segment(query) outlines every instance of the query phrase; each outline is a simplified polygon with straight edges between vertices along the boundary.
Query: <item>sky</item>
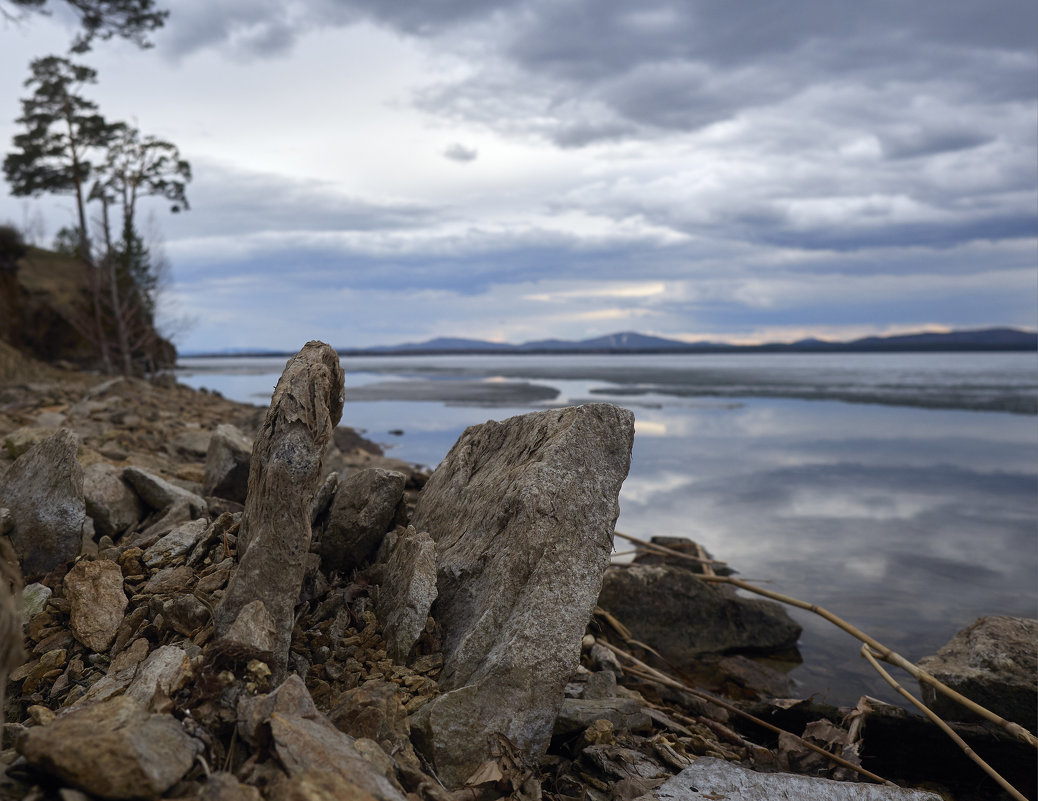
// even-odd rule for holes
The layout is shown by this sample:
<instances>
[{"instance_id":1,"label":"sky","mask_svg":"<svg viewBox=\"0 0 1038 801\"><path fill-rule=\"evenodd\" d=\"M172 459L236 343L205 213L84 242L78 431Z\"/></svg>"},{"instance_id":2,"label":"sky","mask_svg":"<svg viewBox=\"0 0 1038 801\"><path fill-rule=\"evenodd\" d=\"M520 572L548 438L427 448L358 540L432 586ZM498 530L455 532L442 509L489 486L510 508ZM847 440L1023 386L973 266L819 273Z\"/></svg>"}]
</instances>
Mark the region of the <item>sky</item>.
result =
<instances>
[{"instance_id":1,"label":"sky","mask_svg":"<svg viewBox=\"0 0 1038 801\"><path fill-rule=\"evenodd\" d=\"M724 0L220 0L179 0L148 51L119 40L100 42L81 60L98 70L99 83L84 90L108 119L134 122L142 132L175 142L193 169L186 214L152 202L147 226L170 266L162 300L164 323L183 352L253 347L294 350L311 338L349 349L454 336L513 342L547 338L580 339L629 330L691 341L788 341L810 336L838 339L921 330L1038 325L1038 5L1032 0L787 0L778 4ZM76 28L58 6L52 16L0 22L0 146L9 151L31 58L65 52ZM13 198L0 178L0 219L23 227L42 244L75 219L70 197Z\"/></svg>"}]
</instances>

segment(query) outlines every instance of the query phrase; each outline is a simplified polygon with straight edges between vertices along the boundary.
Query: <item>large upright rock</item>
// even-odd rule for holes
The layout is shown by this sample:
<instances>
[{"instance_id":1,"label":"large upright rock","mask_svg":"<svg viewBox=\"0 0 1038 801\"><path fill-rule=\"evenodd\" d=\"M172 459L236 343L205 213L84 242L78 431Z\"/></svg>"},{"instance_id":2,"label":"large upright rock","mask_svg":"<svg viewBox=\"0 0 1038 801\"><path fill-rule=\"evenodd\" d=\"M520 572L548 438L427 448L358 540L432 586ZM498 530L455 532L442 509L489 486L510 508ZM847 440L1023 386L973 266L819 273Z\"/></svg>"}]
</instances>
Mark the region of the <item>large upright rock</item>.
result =
<instances>
[{"instance_id":1,"label":"large upright rock","mask_svg":"<svg viewBox=\"0 0 1038 801\"><path fill-rule=\"evenodd\" d=\"M34 446L15 461L0 483L0 506L9 507L14 523L9 539L19 559L25 580L32 581L75 558L80 550L86 518L83 471L77 459L78 440L70 431L62 429Z\"/></svg>"},{"instance_id":2,"label":"large upright rock","mask_svg":"<svg viewBox=\"0 0 1038 801\"><path fill-rule=\"evenodd\" d=\"M581 637L592 612L610 556L619 489L628 472L634 427L633 413L607 404L593 404L530 414L468 428L432 476L419 498L413 523L417 530L429 532L438 545L438 597L432 612L444 630L444 667L438 682L445 693L419 710L412 719L416 737L446 785L460 786L490 754L489 738L499 732L535 760L546 750L566 681L578 664Z\"/></svg>"},{"instance_id":3,"label":"large upright rock","mask_svg":"<svg viewBox=\"0 0 1038 801\"><path fill-rule=\"evenodd\" d=\"M252 451L248 494L238 536L238 567L216 612L217 633L226 633L246 603L261 600L275 625L275 677L285 677L295 609L303 580L311 537L310 507L322 475L322 455L341 414L344 401L344 374L334 349L323 343L311 341L286 364Z\"/></svg>"}]
</instances>

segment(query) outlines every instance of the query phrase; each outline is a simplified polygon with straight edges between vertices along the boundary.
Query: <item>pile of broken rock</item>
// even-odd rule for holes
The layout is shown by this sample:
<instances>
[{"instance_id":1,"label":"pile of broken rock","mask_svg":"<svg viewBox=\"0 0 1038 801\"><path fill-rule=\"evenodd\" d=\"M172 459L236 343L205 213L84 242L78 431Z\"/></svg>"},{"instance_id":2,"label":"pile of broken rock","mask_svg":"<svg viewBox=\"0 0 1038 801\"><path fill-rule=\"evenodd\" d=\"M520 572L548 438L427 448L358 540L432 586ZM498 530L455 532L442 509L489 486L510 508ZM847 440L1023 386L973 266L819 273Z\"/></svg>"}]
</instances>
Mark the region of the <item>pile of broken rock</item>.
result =
<instances>
[{"instance_id":1,"label":"pile of broken rock","mask_svg":"<svg viewBox=\"0 0 1038 801\"><path fill-rule=\"evenodd\" d=\"M800 631L775 605L734 599L658 563L608 569L620 487L627 473L633 436L632 413L606 404L550 410L468 428L433 475L383 456L377 447L338 424L343 406L343 377L337 355L322 343L309 343L288 364L267 411L178 386L125 379L102 383L65 382L0 388L0 427L8 457L0 461L0 544L8 542L26 583L21 596L13 564L0 573L0 686L6 685L0 799L166 798L238 801L573 799L700 798L699 790L761 786L821 798L934 799L922 791L817 778L832 769L814 764L812 779L773 772L796 767L793 750L761 747L739 731L723 710L625 671L606 642L610 624L622 619L674 665L739 647L786 648ZM754 642L731 642L699 625L695 636L665 637L697 616L734 619L737 637L753 622L761 631Z\"/></svg>"}]
</instances>

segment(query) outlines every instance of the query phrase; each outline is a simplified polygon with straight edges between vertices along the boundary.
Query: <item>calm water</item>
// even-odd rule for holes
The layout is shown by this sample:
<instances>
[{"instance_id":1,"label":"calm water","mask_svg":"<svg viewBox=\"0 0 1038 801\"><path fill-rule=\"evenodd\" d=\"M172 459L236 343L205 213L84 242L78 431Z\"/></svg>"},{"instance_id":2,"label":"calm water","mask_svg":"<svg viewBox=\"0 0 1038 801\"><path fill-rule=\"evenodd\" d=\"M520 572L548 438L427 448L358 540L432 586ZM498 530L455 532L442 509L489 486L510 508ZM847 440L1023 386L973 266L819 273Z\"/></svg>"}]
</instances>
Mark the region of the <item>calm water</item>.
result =
<instances>
[{"instance_id":1,"label":"calm water","mask_svg":"<svg viewBox=\"0 0 1038 801\"><path fill-rule=\"evenodd\" d=\"M630 474L622 489L618 529L636 536L673 535L692 537L747 578L768 581L768 587L827 607L914 661L933 651L982 614L1038 615L1038 417L972 408L1032 409L1038 394L1038 358L1033 354L990 354L792 354L668 356L496 356L345 359L348 401L342 421L391 446L389 455L434 467L467 425L558 404L605 400L632 408L638 421ZM801 695L814 694L836 703L854 703L861 694L898 700L858 656L858 642L810 614L791 611L805 629L800 648L805 662L791 673ZM243 401L266 404L285 359L183 359L180 380Z\"/></svg>"}]
</instances>

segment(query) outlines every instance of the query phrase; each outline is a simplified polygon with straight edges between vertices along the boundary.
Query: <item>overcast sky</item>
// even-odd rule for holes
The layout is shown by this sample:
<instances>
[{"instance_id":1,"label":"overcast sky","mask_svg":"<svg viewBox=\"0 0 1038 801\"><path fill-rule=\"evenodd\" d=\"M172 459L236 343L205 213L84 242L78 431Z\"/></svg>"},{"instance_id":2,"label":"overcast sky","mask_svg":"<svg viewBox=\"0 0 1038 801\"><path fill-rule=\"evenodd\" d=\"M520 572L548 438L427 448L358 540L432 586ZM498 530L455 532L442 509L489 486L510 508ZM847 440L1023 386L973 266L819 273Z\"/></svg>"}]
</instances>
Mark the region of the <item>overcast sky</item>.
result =
<instances>
[{"instance_id":1,"label":"overcast sky","mask_svg":"<svg viewBox=\"0 0 1038 801\"><path fill-rule=\"evenodd\" d=\"M192 322L177 338L182 351L252 346L293 349L312 337L346 348L455 335L516 342L553 336L578 339L627 329L682 339L787 340L810 335L843 338L927 328L1009 325L1034 329L1038 318L1038 6L1033 0L785 0L782 4L725 0L220 0L177 0L151 51L117 41L101 42L83 59L100 72L91 94L109 119L135 120L141 131L174 141L193 166L189 213L174 216L158 203L153 208L171 268L167 310ZM61 16L0 25L0 147L9 150L30 58L64 51L74 31ZM74 220L70 198L15 199L0 185L0 219L45 229L44 240Z\"/></svg>"}]
</instances>

